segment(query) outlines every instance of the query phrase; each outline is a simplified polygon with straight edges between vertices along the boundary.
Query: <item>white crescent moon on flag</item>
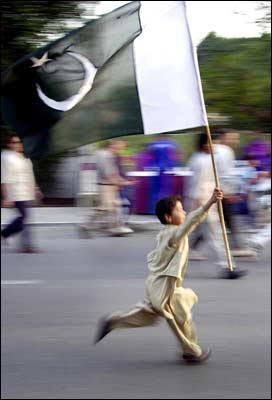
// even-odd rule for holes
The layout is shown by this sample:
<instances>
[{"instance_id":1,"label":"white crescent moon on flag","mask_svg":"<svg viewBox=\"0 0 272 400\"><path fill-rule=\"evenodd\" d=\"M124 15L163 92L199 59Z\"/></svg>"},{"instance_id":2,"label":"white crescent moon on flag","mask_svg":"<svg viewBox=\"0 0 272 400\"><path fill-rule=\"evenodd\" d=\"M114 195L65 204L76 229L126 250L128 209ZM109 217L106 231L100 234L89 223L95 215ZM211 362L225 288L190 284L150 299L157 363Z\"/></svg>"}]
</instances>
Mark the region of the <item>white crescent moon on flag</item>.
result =
<instances>
[{"instance_id":1,"label":"white crescent moon on flag","mask_svg":"<svg viewBox=\"0 0 272 400\"><path fill-rule=\"evenodd\" d=\"M84 96L90 91L96 74L97 70L91 62L85 57L77 53L71 52L66 52L73 57L77 59L81 62L83 66L85 71L85 75L83 83L77 94L72 96L65 100L61 101L57 101L50 98L43 93L40 86L36 84L38 94L41 100L48 106L57 110L64 111L68 111L81 101Z\"/></svg>"}]
</instances>

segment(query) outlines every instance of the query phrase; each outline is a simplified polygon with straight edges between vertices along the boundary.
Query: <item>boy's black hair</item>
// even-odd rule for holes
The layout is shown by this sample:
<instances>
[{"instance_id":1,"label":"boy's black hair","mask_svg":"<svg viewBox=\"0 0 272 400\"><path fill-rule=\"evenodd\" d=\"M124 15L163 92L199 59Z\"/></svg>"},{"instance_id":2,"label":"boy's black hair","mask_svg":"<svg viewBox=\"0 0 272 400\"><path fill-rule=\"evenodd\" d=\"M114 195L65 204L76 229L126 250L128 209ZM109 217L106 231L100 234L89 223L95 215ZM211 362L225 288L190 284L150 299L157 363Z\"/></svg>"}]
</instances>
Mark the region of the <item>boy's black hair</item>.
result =
<instances>
[{"instance_id":1,"label":"boy's black hair","mask_svg":"<svg viewBox=\"0 0 272 400\"><path fill-rule=\"evenodd\" d=\"M156 205L155 210L156 215L162 224L167 224L166 220L165 219L165 214L169 215L170 216L174 207L175 207L177 202L181 202L181 196L179 195L173 195L162 198L158 201Z\"/></svg>"}]
</instances>

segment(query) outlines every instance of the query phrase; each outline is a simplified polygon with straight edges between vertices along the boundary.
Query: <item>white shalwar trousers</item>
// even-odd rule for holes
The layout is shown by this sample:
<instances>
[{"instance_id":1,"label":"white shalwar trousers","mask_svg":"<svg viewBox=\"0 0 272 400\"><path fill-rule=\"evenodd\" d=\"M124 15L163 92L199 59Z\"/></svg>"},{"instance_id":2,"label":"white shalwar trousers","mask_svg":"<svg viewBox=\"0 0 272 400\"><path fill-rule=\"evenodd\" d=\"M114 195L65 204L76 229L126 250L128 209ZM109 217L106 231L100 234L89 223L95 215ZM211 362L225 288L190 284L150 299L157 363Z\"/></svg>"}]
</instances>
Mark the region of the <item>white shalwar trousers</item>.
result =
<instances>
[{"instance_id":1,"label":"white shalwar trousers","mask_svg":"<svg viewBox=\"0 0 272 400\"><path fill-rule=\"evenodd\" d=\"M151 275L146 282L146 297L144 301L136 304L133 308L126 312L115 312L110 317L111 329L124 328L134 328L155 325L161 317L164 317L180 344L184 354L189 355L199 356L202 352L200 347L197 343L196 329L192 320L192 314L191 310L193 305L199 300L191 288L177 287L177 278L169 276L155 276Z\"/></svg>"}]
</instances>

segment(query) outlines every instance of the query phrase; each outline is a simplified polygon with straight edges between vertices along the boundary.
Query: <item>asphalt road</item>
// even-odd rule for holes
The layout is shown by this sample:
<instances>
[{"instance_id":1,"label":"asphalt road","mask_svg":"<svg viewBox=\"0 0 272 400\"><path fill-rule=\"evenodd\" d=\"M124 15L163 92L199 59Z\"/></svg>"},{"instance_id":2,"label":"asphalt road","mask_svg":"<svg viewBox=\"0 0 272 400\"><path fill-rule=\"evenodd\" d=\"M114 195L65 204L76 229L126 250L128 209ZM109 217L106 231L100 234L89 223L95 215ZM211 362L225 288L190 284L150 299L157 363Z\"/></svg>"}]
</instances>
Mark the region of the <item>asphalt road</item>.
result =
<instances>
[{"instance_id":1,"label":"asphalt road","mask_svg":"<svg viewBox=\"0 0 272 400\"><path fill-rule=\"evenodd\" d=\"M157 327L115 331L96 346L92 345L98 319L109 312L128 308L143 297L145 280L147 273L145 261L147 252L153 248L156 232L138 232L127 238L112 238L98 237L87 240L78 239L76 231L71 227L33 227L37 244L43 253L29 255L16 253L13 249L2 249L2 313L2 380L2 399L223 399L271 399L270 375L271 365L270 291L271 287L270 250L266 248L259 261L242 262L238 264L249 271L249 275L239 280L218 279L218 267L213 266L211 254L208 262L190 262L184 286L193 288L199 296L199 302L194 309L194 319L197 326L200 345L212 347L212 357L205 365L189 366L180 361L178 345L164 320Z\"/></svg>"}]
</instances>

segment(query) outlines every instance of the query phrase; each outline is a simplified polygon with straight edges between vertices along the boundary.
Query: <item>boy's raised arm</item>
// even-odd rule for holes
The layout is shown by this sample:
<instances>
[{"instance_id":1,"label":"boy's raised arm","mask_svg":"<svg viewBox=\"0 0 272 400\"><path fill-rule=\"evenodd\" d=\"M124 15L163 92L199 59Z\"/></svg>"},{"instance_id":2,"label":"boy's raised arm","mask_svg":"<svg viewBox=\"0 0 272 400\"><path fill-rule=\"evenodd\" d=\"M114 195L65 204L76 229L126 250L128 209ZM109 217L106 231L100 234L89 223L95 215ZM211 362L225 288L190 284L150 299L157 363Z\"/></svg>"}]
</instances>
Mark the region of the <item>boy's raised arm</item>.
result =
<instances>
[{"instance_id":1,"label":"boy's raised arm","mask_svg":"<svg viewBox=\"0 0 272 400\"><path fill-rule=\"evenodd\" d=\"M170 247L171 246L175 243L179 242L185 235L187 235L193 231L206 217L208 213L204 209L202 206L189 213L187 217L186 218L184 223L178 226L169 242Z\"/></svg>"},{"instance_id":2,"label":"boy's raised arm","mask_svg":"<svg viewBox=\"0 0 272 400\"><path fill-rule=\"evenodd\" d=\"M223 198L223 193L221 189L215 188L213 193L211 197L207 203L188 214L187 218L186 218L184 223L179 226L175 232L173 237L170 240L169 244L170 246L174 243L178 242L182 237L189 234L207 217L208 211L212 205Z\"/></svg>"}]
</instances>

